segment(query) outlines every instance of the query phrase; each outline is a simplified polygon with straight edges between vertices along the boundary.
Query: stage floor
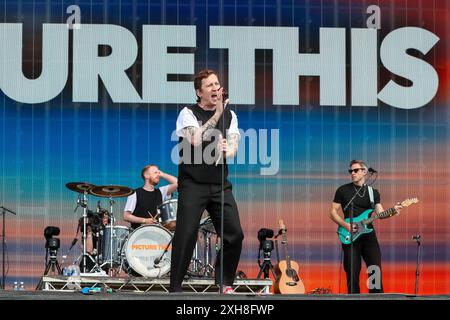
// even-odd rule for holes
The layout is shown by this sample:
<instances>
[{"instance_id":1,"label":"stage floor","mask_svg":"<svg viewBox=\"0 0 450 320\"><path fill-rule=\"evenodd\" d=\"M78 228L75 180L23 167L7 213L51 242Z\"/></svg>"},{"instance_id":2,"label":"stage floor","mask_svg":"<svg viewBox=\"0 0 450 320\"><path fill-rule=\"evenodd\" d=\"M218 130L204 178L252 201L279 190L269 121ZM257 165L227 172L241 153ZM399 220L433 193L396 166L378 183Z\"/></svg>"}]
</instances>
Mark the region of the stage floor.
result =
<instances>
[{"instance_id":1,"label":"stage floor","mask_svg":"<svg viewBox=\"0 0 450 320\"><path fill-rule=\"evenodd\" d=\"M0 290L0 300L181 300L185 301L218 300L263 301L302 300L407 300L411 301L424 300L450 300L450 295L415 295L400 293L370 294L302 294L284 295L271 293L273 281L269 279L236 279L233 286L234 294L219 294L219 288L212 278L190 278L183 281L183 293L169 293L169 277L156 278L134 277L120 277L98 276L88 274L76 278L59 275L46 275L42 277L37 289L33 291L26 291ZM80 292L83 289L96 288L100 291L92 291L88 294Z\"/></svg>"},{"instance_id":2,"label":"stage floor","mask_svg":"<svg viewBox=\"0 0 450 320\"><path fill-rule=\"evenodd\" d=\"M398 300L418 301L419 300L445 300L450 301L450 295L428 295L418 296L402 294L356 294L352 295L344 294L308 294L296 295L262 294L235 294L223 295L216 293L209 292L203 293L171 293L141 292L123 292L84 294L78 291L71 292L63 291L0 291L0 300L165 300L190 301L194 302L203 301L226 300L231 301L235 300L253 302L262 302L290 300L302 301L322 300L383 300L387 301Z\"/></svg>"}]
</instances>

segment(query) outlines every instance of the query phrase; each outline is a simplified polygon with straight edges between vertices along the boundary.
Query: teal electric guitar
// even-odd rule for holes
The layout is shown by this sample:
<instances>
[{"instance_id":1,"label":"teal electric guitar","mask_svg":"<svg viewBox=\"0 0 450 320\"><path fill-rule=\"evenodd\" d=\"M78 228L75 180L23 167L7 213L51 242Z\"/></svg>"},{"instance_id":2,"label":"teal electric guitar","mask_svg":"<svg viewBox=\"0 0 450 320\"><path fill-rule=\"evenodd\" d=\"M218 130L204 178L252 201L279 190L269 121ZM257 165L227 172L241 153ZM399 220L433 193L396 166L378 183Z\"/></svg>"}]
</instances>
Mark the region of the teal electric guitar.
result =
<instances>
[{"instance_id":1,"label":"teal electric guitar","mask_svg":"<svg viewBox=\"0 0 450 320\"><path fill-rule=\"evenodd\" d=\"M354 218L353 219L353 224L357 226L357 231L353 233L353 242L358 239L360 235L374 231L367 226L379 218L387 218L392 216L396 214L396 210L392 207L384 211L374 215L375 216L369 216L373 212L372 208L365 211L360 215ZM350 244L351 242L350 232L343 227L339 226L337 231L340 241L344 244ZM419 202L417 198L405 199L401 204L404 208L412 204ZM348 217L344 222L350 223L350 219Z\"/></svg>"}]
</instances>

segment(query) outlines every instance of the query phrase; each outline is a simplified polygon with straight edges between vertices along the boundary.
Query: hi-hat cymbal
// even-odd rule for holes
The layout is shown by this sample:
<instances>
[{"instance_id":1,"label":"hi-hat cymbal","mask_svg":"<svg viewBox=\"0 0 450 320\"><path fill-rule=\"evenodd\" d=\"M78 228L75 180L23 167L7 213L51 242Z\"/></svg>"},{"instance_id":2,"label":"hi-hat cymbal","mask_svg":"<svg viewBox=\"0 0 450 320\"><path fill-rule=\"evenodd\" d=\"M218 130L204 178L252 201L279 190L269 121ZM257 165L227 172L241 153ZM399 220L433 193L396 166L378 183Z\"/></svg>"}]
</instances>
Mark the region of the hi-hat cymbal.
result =
<instances>
[{"instance_id":1,"label":"hi-hat cymbal","mask_svg":"<svg viewBox=\"0 0 450 320\"><path fill-rule=\"evenodd\" d=\"M71 190L79 193L83 193L87 192L88 193L91 189L96 187L96 185L84 182L70 182L66 184L66 187Z\"/></svg>"},{"instance_id":2,"label":"hi-hat cymbal","mask_svg":"<svg viewBox=\"0 0 450 320\"><path fill-rule=\"evenodd\" d=\"M90 190L89 193L95 196L102 197L123 197L128 196L134 193L134 190L125 186L111 185L107 185L103 186L98 186Z\"/></svg>"},{"instance_id":3,"label":"hi-hat cymbal","mask_svg":"<svg viewBox=\"0 0 450 320\"><path fill-rule=\"evenodd\" d=\"M208 213L208 215L206 217L201 219L199 226L200 230L204 232L208 232L214 234L216 234L216 232L211 218ZM204 216L206 211L206 209L202 216Z\"/></svg>"}]
</instances>

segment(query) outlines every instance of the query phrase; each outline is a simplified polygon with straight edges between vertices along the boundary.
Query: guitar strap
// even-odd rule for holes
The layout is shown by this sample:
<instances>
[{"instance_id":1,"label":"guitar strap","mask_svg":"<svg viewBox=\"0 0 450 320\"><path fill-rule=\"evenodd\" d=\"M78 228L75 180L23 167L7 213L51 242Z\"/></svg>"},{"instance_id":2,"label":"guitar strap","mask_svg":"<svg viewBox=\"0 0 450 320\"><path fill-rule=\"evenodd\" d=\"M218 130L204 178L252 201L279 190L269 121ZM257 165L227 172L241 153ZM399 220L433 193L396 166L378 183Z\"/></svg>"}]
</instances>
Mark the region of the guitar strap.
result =
<instances>
[{"instance_id":1,"label":"guitar strap","mask_svg":"<svg viewBox=\"0 0 450 320\"><path fill-rule=\"evenodd\" d=\"M369 197L372 210L374 210L375 207L374 200L373 188L370 186L368 186Z\"/></svg>"}]
</instances>

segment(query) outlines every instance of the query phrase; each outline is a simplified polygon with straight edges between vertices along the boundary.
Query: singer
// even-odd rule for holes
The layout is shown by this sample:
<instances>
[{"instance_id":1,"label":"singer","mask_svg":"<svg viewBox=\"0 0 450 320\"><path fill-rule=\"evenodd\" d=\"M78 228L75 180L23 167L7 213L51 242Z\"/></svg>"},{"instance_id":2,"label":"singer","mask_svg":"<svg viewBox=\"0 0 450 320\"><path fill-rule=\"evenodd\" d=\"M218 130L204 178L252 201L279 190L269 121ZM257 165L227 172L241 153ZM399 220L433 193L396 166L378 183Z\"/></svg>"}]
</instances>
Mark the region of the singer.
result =
<instances>
[{"instance_id":1,"label":"singer","mask_svg":"<svg viewBox=\"0 0 450 320\"><path fill-rule=\"evenodd\" d=\"M221 86L216 72L212 70L204 70L195 75L194 86L197 98L197 104L185 107L180 111L176 124L176 131L179 138L180 158L178 178L179 191L177 223L172 246L170 292L181 292L183 279L188 269L197 238L198 229L202 214L206 208L211 218L214 226L223 242L223 275L224 293L231 293L236 271L239 261L244 236L241 227L237 205L233 196L231 183L227 180L228 172L226 158L234 156L237 152L239 138L238 121L235 112L225 108L228 99L223 100L224 90ZM221 277L219 251L215 266L215 278L218 285ZM224 235L221 234L222 190L224 195L223 206Z\"/></svg>"},{"instance_id":2,"label":"singer","mask_svg":"<svg viewBox=\"0 0 450 320\"><path fill-rule=\"evenodd\" d=\"M341 186L336 191L329 216L332 221L350 231L351 227L338 213L342 208L344 214L344 218L349 218L353 206L353 218L357 217L367 209L372 209L377 213L384 211L383 207L380 202L380 194L377 189L373 189L373 201L371 201L369 194L369 188L366 184L369 170L366 164L361 160L351 160L348 172L351 176L352 182ZM380 272L379 287L369 288L370 293L383 293L381 270L381 252L375 231L362 235L352 245L344 244L342 246L344 257L343 265L347 276L347 283L348 293L360 293L359 278L361 267L361 258L363 258L367 266L378 266ZM402 207L399 205L394 206L398 213ZM353 260L353 273L351 272L352 266L351 260ZM347 205L352 202L354 206ZM352 229L355 231L355 224ZM369 228L374 228L371 224ZM371 171L376 172L373 168ZM353 248L353 255L351 251Z\"/></svg>"}]
</instances>

